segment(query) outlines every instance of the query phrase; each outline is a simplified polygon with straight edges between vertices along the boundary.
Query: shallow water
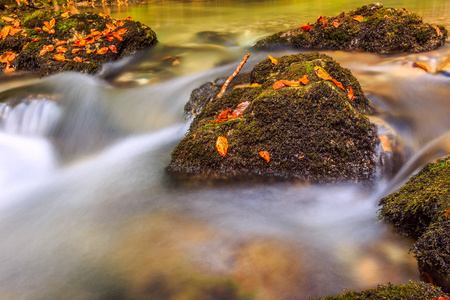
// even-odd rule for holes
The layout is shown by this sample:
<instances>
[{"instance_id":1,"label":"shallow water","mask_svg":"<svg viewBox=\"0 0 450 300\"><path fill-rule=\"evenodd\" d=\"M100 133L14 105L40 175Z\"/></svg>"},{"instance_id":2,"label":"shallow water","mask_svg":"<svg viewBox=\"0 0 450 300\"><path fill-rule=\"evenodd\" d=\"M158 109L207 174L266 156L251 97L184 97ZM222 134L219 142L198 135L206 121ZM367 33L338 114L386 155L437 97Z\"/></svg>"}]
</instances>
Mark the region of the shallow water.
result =
<instances>
[{"instance_id":1,"label":"shallow water","mask_svg":"<svg viewBox=\"0 0 450 300\"><path fill-rule=\"evenodd\" d=\"M442 69L450 56L450 46L425 54L385 56L364 53L326 52L352 71L381 113L373 119L388 125L387 132L395 138L401 168L394 179L384 174L373 188L352 184L300 186L288 183L259 184L255 183L192 186L174 183L165 173L172 150L188 129L182 111L191 91L203 83L231 74L251 43L260 36L315 20L319 14L332 15L358 6L362 1L257 1L253 2L215 1L176 4L162 0L158 3L112 9L102 8L115 17L131 16L151 27L159 34L160 44L129 70L110 82L96 76L68 73L41 79L19 76L0 81L0 97L11 101L0 107L1 194L0 199L0 295L5 299L200 299L208 297L231 299L237 285L240 293L249 293L257 299L306 299L341 293L344 288L360 290L389 282L398 284L420 279L415 261L408 253L412 243L392 233L389 228L377 220L378 200L402 183L423 164L448 152L450 79ZM405 6L422 14L425 20L450 21L447 1L388 1L385 5ZM205 29L234 33L228 44L213 44L193 39L196 33ZM430 74L412 67L413 60L435 65L434 72ZM265 57L267 53L252 53L244 71ZM279 57L288 51L270 54ZM119 63L110 66L110 71L118 67Z\"/></svg>"}]
</instances>

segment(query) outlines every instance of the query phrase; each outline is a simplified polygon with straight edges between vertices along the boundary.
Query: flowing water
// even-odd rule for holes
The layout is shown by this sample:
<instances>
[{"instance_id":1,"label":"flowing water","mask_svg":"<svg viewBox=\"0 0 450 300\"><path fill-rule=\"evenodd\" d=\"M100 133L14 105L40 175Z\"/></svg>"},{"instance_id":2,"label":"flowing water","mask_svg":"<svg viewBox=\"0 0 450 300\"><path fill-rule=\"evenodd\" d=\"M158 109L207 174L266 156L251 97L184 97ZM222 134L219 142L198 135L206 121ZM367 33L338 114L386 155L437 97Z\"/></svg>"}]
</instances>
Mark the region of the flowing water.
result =
<instances>
[{"instance_id":1,"label":"flowing water","mask_svg":"<svg viewBox=\"0 0 450 300\"><path fill-rule=\"evenodd\" d=\"M231 74L252 43L264 35L313 21L320 15L333 15L366 3L359 1L215 1L179 3L160 1L152 4L96 9L120 18L131 16L154 29L159 35L160 45L134 58L111 64L98 76L66 73L40 79L28 74L2 77L0 81L0 113L0 237L0 299L234 299L237 293L257 299L306 299L341 293L344 288L360 290L389 282L398 284L420 279L415 262L408 250L412 243L394 234L376 216L379 199L400 185L424 164L448 153L450 146L450 103L450 48L448 44L438 50L425 54L383 56L363 53L326 52L352 71L380 112L373 119L380 126L380 134L391 136L390 153L396 153L393 178L386 171L374 187L352 184L300 186L288 183L207 185L195 186L175 184L165 172L173 148L189 128L182 111L191 91L203 83ZM450 7L447 1L387 1L386 6L404 7L422 14L425 20L450 25ZM413 60L427 63L434 72L428 73L411 67ZM265 57L267 53L253 53L243 72ZM216 31L222 33L212 37L202 31ZM277 57L289 52L270 53Z\"/></svg>"}]
</instances>

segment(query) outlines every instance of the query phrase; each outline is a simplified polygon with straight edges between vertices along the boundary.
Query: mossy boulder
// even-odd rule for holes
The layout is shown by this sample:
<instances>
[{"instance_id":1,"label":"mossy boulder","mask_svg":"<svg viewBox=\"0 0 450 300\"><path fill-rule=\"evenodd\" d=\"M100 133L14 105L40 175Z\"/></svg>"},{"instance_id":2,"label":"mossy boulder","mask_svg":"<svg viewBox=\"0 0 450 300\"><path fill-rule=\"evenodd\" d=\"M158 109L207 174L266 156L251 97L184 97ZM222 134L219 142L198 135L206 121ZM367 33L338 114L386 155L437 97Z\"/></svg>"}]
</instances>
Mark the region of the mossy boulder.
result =
<instances>
[{"instance_id":1,"label":"mossy boulder","mask_svg":"<svg viewBox=\"0 0 450 300\"><path fill-rule=\"evenodd\" d=\"M344 12L337 16L326 18L320 18L310 26L306 25L299 28L277 33L256 43L253 48L262 49L269 49L284 46L305 49L322 49L351 50L384 53L411 52L420 52L432 50L444 44L447 37L447 30L442 26L424 23L419 15L404 9L387 8L378 3L364 6L348 12Z\"/></svg>"},{"instance_id":2,"label":"mossy boulder","mask_svg":"<svg viewBox=\"0 0 450 300\"><path fill-rule=\"evenodd\" d=\"M379 201L382 207L379 211L379 217L393 226L395 230L403 235L418 239L412 250L415 254L424 280L435 283L442 287L444 291L450 292L450 220L447 212L450 208L450 191L449 187L450 177L450 156L427 165L417 174L411 177L405 185L396 192L389 195Z\"/></svg>"},{"instance_id":3,"label":"mossy boulder","mask_svg":"<svg viewBox=\"0 0 450 300\"><path fill-rule=\"evenodd\" d=\"M320 299L323 300L383 300L387 299L392 300L426 300L435 299L439 297L444 297L447 295L442 290L429 284L419 282L413 283L402 285L396 285L388 284L379 286L375 289L371 289L360 292L349 291L337 296L330 296Z\"/></svg>"},{"instance_id":4,"label":"mossy boulder","mask_svg":"<svg viewBox=\"0 0 450 300\"><path fill-rule=\"evenodd\" d=\"M248 86L239 85L220 98L214 97L194 119L186 136L173 151L168 171L173 175L192 178L233 178L259 176L314 182L329 182L370 180L375 177L377 161L376 150L379 144L375 127L364 114L372 111L373 107L363 93L359 84L349 70L343 68L329 56L317 53L308 53L280 57L276 66L268 58L257 64L250 73ZM222 122L215 123L220 113L228 109L232 112L239 104L247 101L251 102L241 116ZM319 78L315 72L315 67L321 67L345 87L352 87L354 94L354 100L349 99L347 90L340 88L333 82ZM274 90L274 82L281 80L292 80L301 78L308 75L309 83ZM220 135L226 137L229 145L227 155L221 156L216 149L216 141ZM267 162L260 156L259 151L269 151L271 161ZM219 90L214 88L213 93Z\"/></svg>"},{"instance_id":5,"label":"mossy boulder","mask_svg":"<svg viewBox=\"0 0 450 300\"><path fill-rule=\"evenodd\" d=\"M1 16L6 17L0 20L0 30L8 26L11 26L21 30L0 40L0 55L6 52L12 52L18 54L9 66L16 70L33 71L39 72L43 76L63 71L78 71L92 74L98 71L103 63L115 60L134 53L139 50L152 46L157 42L156 35L151 29L144 25L128 18L124 20L116 20L105 14L86 13L76 14L48 9L33 10L25 7L0 9ZM47 30L45 23L55 22L52 31ZM53 49L43 53L44 46L52 45ZM7 64L0 64L0 71L4 71ZM58 52L58 41L63 41L67 42L61 45ZM57 59L56 54L61 54Z\"/></svg>"}]
</instances>

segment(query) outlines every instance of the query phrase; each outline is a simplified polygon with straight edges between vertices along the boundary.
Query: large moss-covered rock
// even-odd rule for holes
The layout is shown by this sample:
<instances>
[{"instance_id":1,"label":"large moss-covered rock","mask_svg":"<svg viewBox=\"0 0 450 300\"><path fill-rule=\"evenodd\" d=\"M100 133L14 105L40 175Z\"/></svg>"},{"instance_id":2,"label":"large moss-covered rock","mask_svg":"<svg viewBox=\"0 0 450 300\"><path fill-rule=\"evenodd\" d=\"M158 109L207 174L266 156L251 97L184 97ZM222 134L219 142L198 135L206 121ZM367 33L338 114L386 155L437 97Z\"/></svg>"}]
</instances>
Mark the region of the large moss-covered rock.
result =
<instances>
[{"instance_id":1,"label":"large moss-covered rock","mask_svg":"<svg viewBox=\"0 0 450 300\"><path fill-rule=\"evenodd\" d=\"M364 6L348 12L344 12L337 16L326 18L320 18L310 26L306 25L299 28L277 33L267 38L258 41L254 47L260 49L268 49L283 46L306 49L335 49L365 51L383 53L408 52L419 52L432 50L444 44L447 36L447 31L443 26L433 25L423 22L421 17L415 13L402 9L387 8L378 3Z\"/></svg>"},{"instance_id":2,"label":"large moss-covered rock","mask_svg":"<svg viewBox=\"0 0 450 300\"><path fill-rule=\"evenodd\" d=\"M371 289L360 292L348 291L340 295L321 298L321 300L383 300L387 299L392 300L428 300L447 296L440 289L429 284L422 283L418 282L419 283L412 283L405 285L397 285L397 286L389 284L379 286L375 289Z\"/></svg>"},{"instance_id":3,"label":"large moss-covered rock","mask_svg":"<svg viewBox=\"0 0 450 300\"><path fill-rule=\"evenodd\" d=\"M405 185L396 192L387 196L380 201L382 207L379 212L380 218L393 225L394 229L403 235L415 238L417 241L413 248L416 257L424 280L436 283L446 291L450 293L450 220L447 212L450 208L450 191L449 187L450 177L450 156L434 163L427 164L418 174L411 177Z\"/></svg>"},{"instance_id":4,"label":"large moss-covered rock","mask_svg":"<svg viewBox=\"0 0 450 300\"><path fill-rule=\"evenodd\" d=\"M35 10L26 7L4 8L0 10L2 18L0 22L0 30L10 26L17 29L15 33L0 40L0 55L6 52L11 52L17 55L8 67L16 70L33 71L39 72L42 76L68 70L94 73L98 71L103 63L115 60L134 53L139 50L154 45L157 41L155 33L148 27L131 19L121 20L112 19L109 15L89 13L76 14L48 9ZM51 51L43 52L44 46L54 46ZM0 71L4 71L7 67L6 63L1 63ZM59 46L66 49L58 48L58 41L68 42ZM46 28L46 22L55 25L51 28ZM62 54L57 59L56 54Z\"/></svg>"},{"instance_id":5,"label":"large moss-covered rock","mask_svg":"<svg viewBox=\"0 0 450 300\"><path fill-rule=\"evenodd\" d=\"M314 182L356 181L374 179L377 164L376 149L379 143L375 128L364 114L374 109L363 93L359 84L349 71L343 68L329 56L317 53L307 53L280 57L276 66L268 58L255 66L251 72L249 85L245 87L240 85L220 98L214 97L194 119L187 135L174 150L168 170L172 174L203 178L229 178L243 176L267 176L277 178L286 178ZM247 101L251 102L241 116L223 122L215 123L220 113L228 109L232 112L241 103ZM352 87L354 94L354 100L350 100L346 88L340 88L333 82L319 78L314 71L317 66L327 71L336 80L342 82L343 87ZM305 85L286 87L274 91L273 84L279 80L295 80L303 77L308 75L309 83ZM227 154L222 157L216 149L216 141L219 136L225 136L229 145ZM259 151L269 151L271 161L267 162L259 155Z\"/></svg>"}]
</instances>

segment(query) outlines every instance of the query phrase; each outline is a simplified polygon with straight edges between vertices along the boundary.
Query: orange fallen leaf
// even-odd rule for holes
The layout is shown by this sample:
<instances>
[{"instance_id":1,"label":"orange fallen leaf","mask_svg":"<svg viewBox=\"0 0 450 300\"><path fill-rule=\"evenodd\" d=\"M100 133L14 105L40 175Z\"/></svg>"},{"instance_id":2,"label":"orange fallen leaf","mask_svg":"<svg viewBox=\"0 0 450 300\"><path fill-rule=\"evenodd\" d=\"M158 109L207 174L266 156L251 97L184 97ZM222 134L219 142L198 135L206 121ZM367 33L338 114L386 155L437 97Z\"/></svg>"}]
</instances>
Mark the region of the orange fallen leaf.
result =
<instances>
[{"instance_id":1,"label":"orange fallen leaf","mask_svg":"<svg viewBox=\"0 0 450 300\"><path fill-rule=\"evenodd\" d=\"M35 27L34 30L36 30L38 32L42 32L42 28L39 27Z\"/></svg>"},{"instance_id":2,"label":"orange fallen leaf","mask_svg":"<svg viewBox=\"0 0 450 300\"><path fill-rule=\"evenodd\" d=\"M308 31L312 29L314 27L308 23L306 24L300 28L304 31Z\"/></svg>"},{"instance_id":3,"label":"orange fallen leaf","mask_svg":"<svg viewBox=\"0 0 450 300\"><path fill-rule=\"evenodd\" d=\"M77 48L79 49L73 49L71 52L71 54L74 54L80 51L81 51L85 50L83 49Z\"/></svg>"},{"instance_id":4,"label":"orange fallen leaf","mask_svg":"<svg viewBox=\"0 0 450 300\"><path fill-rule=\"evenodd\" d=\"M267 163L271 162L270 161L270 155L268 151L260 151L259 154L264 160L266 160Z\"/></svg>"},{"instance_id":5,"label":"orange fallen leaf","mask_svg":"<svg viewBox=\"0 0 450 300\"><path fill-rule=\"evenodd\" d=\"M450 207L445 213L445 217L447 218L450 213Z\"/></svg>"},{"instance_id":6,"label":"orange fallen leaf","mask_svg":"<svg viewBox=\"0 0 450 300\"><path fill-rule=\"evenodd\" d=\"M106 23L106 27L111 30L115 30L117 27L117 26L111 23Z\"/></svg>"},{"instance_id":7,"label":"orange fallen leaf","mask_svg":"<svg viewBox=\"0 0 450 300\"><path fill-rule=\"evenodd\" d=\"M357 21L360 22L361 22L365 19L364 18L362 15L356 15L351 18Z\"/></svg>"},{"instance_id":8,"label":"orange fallen leaf","mask_svg":"<svg viewBox=\"0 0 450 300\"><path fill-rule=\"evenodd\" d=\"M97 54L102 55L107 53L108 51L108 47L103 47L99 49L98 48Z\"/></svg>"},{"instance_id":9,"label":"orange fallen leaf","mask_svg":"<svg viewBox=\"0 0 450 300\"><path fill-rule=\"evenodd\" d=\"M52 59L56 60L57 61L66 61L66 59L63 54L58 54L54 55Z\"/></svg>"},{"instance_id":10,"label":"orange fallen leaf","mask_svg":"<svg viewBox=\"0 0 450 300\"><path fill-rule=\"evenodd\" d=\"M276 81L273 86L273 89L276 90L277 90L286 86L283 82L283 80L279 80L281 81Z\"/></svg>"},{"instance_id":11,"label":"orange fallen leaf","mask_svg":"<svg viewBox=\"0 0 450 300\"><path fill-rule=\"evenodd\" d=\"M347 90L343 87L342 83L332 78L331 81L337 86L343 90L345 91Z\"/></svg>"},{"instance_id":12,"label":"orange fallen leaf","mask_svg":"<svg viewBox=\"0 0 450 300\"><path fill-rule=\"evenodd\" d=\"M54 50L54 46L52 45L44 45L42 50L40 51L40 55L42 56L46 54L48 52L52 52Z\"/></svg>"},{"instance_id":13,"label":"orange fallen leaf","mask_svg":"<svg viewBox=\"0 0 450 300\"><path fill-rule=\"evenodd\" d=\"M435 25L432 25L432 27L436 30L438 38L439 37L441 36L441 32L439 27Z\"/></svg>"},{"instance_id":14,"label":"orange fallen leaf","mask_svg":"<svg viewBox=\"0 0 450 300\"><path fill-rule=\"evenodd\" d=\"M83 62L83 59L77 56L73 58L73 61L78 62Z\"/></svg>"},{"instance_id":15,"label":"orange fallen leaf","mask_svg":"<svg viewBox=\"0 0 450 300\"><path fill-rule=\"evenodd\" d=\"M354 100L354 94L351 86L349 86L347 87L348 91L348 97L350 100Z\"/></svg>"},{"instance_id":16,"label":"orange fallen leaf","mask_svg":"<svg viewBox=\"0 0 450 300\"><path fill-rule=\"evenodd\" d=\"M326 16L322 16L320 14L316 22L319 23L320 23L326 20Z\"/></svg>"},{"instance_id":17,"label":"orange fallen leaf","mask_svg":"<svg viewBox=\"0 0 450 300\"><path fill-rule=\"evenodd\" d=\"M213 123L218 123L223 122L228 120L228 119L231 115L230 113L231 109L232 108L225 110L220 113L219 114L217 118Z\"/></svg>"},{"instance_id":18,"label":"orange fallen leaf","mask_svg":"<svg viewBox=\"0 0 450 300\"><path fill-rule=\"evenodd\" d=\"M305 85L307 85L309 82L308 75L304 75L300 80L299 78L299 82Z\"/></svg>"},{"instance_id":19,"label":"orange fallen leaf","mask_svg":"<svg viewBox=\"0 0 450 300\"><path fill-rule=\"evenodd\" d=\"M127 32L127 29L125 28L120 28L122 29L118 29L116 32L120 35L122 35Z\"/></svg>"},{"instance_id":20,"label":"orange fallen leaf","mask_svg":"<svg viewBox=\"0 0 450 300\"><path fill-rule=\"evenodd\" d=\"M84 39L77 39L73 42L75 43L74 46L77 47L85 47L87 43L86 42Z\"/></svg>"},{"instance_id":21,"label":"orange fallen leaf","mask_svg":"<svg viewBox=\"0 0 450 300\"><path fill-rule=\"evenodd\" d=\"M5 63L9 63L13 61L13 60L19 55L13 52L4 52L0 57L0 62Z\"/></svg>"},{"instance_id":22,"label":"orange fallen leaf","mask_svg":"<svg viewBox=\"0 0 450 300\"><path fill-rule=\"evenodd\" d=\"M60 40L56 42L55 45L56 46L60 46L67 43L67 41L61 40Z\"/></svg>"},{"instance_id":23,"label":"orange fallen leaf","mask_svg":"<svg viewBox=\"0 0 450 300\"><path fill-rule=\"evenodd\" d=\"M419 68L425 70L427 72L429 72L428 68L423 64L416 62L415 62L411 65L415 68Z\"/></svg>"},{"instance_id":24,"label":"orange fallen leaf","mask_svg":"<svg viewBox=\"0 0 450 300\"><path fill-rule=\"evenodd\" d=\"M316 75L320 78L324 80L332 80L332 78L323 68L319 66L315 66L314 68Z\"/></svg>"},{"instance_id":25,"label":"orange fallen leaf","mask_svg":"<svg viewBox=\"0 0 450 300\"><path fill-rule=\"evenodd\" d=\"M128 17L123 20L131 21L134 20L129 16Z\"/></svg>"},{"instance_id":26,"label":"orange fallen leaf","mask_svg":"<svg viewBox=\"0 0 450 300\"><path fill-rule=\"evenodd\" d=\"M113 32L112 35L113 37L120 41L123 41L123 39L119 33L115 32Z\"/></svg>"},{"instance_id":27,"label":"orange fallen leaf","mask_svg":"<svg viewBox=\"0 0 450 300\"><path fill-rule=\"evenodd\" d=\"M41 39L39 38L33 38L32 37L31 42L37 42Z\"/></svg>"},{"instance_id":28,"label":"orange fallen leaf","mask_svg":"<svg viewBox=\"0 0 450 300\"><path fill-rule=\"evenodd\" d=\"M123 21L121 20L119 20L114 24L118 27L120 27L124 25Z\"/></svg>"},{"instance_id":29,"label":"orange fallen leaf","mask_svg":"<svg viewBox=\"0 0 450 300\"><path fill-rule=\"evenodd\" d=\"M65 12L61 14L61 17L65 18L69 18L70 16L70 12L69 11L65 11Z\"/></svg>"},{"instance_id":30,"label":"orange fallen leaf","mask_svg":"<svg viewBox=\"0 0 450 300\"><path fill-rule=\"evenodd\" d=\"M142 25L141 28L143 29L147 29L148 27L144 25Z\"/></svg>"},{"instance_id":31,"label":"orange fallen leaf","mask_svg":"<svg viewBox=\"0 0 450 300\"><path fill-rule=\"evenodd\" d=\"M3 15L2 20L6 22L11 22L15 20L15 19L10 17L4 16Z\"/></svg>"},{"instance_id":32,"label":"orange fallen leaf","mask_svg":"<svg viewBox=\"0 0 450 300\"><path fill-rule=\"evenodd\" d=\"M117 50L117 49L115 45L109 45L108 48L114 53L118 53Z\"/></svg>"},{"instance_id":33,"label":"orange fallen leaf","mask_svg":"<svg viewBox=\"0 0 450 300\"><path fill-rule=\"evenodd\" d=\"M277 65L278 63L278 59L277 59L270 55L268 55L268 57L274 65Z\"/></svg>"},{"instance_id":34,"label":"orange fallen leaf","mask_svg":"<svg viewBox=\"0 0 450 300\"><path fill-rule=\"evenodd\" d=\"M56 50L58 53L64 53L68 51L68 49L60 46L61 47L57 47Z\"/></svg>"},{"instance_id":35,"label":"orange fallen leaf","mask_svg":"<svg viewBox=\"0 0 450 300\"><path fill-rule=\"evenodd\" d=\"M231 117L238 117L242 115L244 110L249 106L250 102L251 101L244 101L246 102L241 102L233 111L231 115Z\"/></svg>"},{"instance_id":36,"label":"orange fallen leaf","mask_svg":"<svg viewBox=\"0 0 450 300\"><path fill-rule=\"evenodd\" d=\"M333 24L334 27L337 28L340 26L340 23L336 21L334 21Z\"/></svg>"},{"instance_id":37,"label":"orange fallen leaf","mask_svg":"<svg viewBox=\"0 0 450 300\"><path fill-rule=\"evenodd\" d=\"M219 153L221 156L225 156L227 154L228 146L228 142L225 136L219 136L216 141L216 148Z\"/></svg>"},{"instance_id":38,"label":"orange fallen leaf","mask_svg":"<svg viewBox=\"0 0 450 300\"><path fill-rule=\"evenodd\" d=\"M5 68L4 73L10 73L15 71L16 70L8 65L10 64L7 64Z\"/></svg>"},{"instance_id":39,"label":"orange fallen leaf","mask_svg":"<svg viewBox=\"0 0 450 300\"><path fill-rule=\"evenodd\" d=\"M26 49L28 47L29 43L28 41L22 48L22 51Z\"/></svg>"},{"instance_id":40,"label":"orange fallen leaf","mask_svg":"<svg viewBox=\"0 0 450 300\"><path fill-rule=\"evenodd\" d=\"M8 25L8 26L3 27L1 31L0 32L0 39L4 39L8 36L9 32L12 27Z\"/></svg>"}]
</instances>

